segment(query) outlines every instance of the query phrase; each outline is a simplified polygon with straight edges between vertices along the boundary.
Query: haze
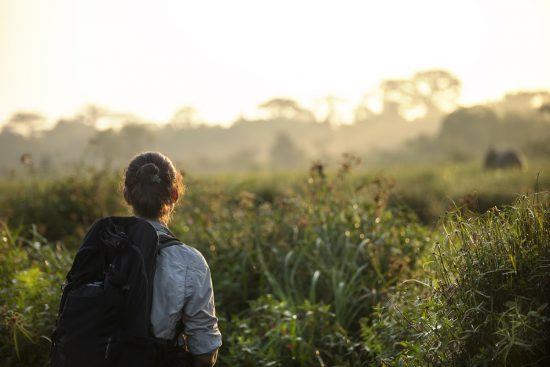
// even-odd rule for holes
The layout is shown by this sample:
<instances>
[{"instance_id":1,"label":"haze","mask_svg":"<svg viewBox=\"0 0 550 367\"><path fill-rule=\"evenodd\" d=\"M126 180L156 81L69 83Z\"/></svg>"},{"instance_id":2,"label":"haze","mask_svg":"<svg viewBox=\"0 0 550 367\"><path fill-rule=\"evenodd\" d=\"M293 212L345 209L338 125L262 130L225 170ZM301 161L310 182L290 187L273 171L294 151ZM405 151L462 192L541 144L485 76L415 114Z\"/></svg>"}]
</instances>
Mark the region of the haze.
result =
<instances>
[{"instance_id":1,"label":"haze","mask_svg":"<svg viewBox=\"0 0 550 367\"><path fill-rule=\"evenodd\" d=\"M120 111L131 112L153 121L167 121L180 106L193 105L209 123L227 124L242 114L249 114L261 102L274 96L289 96L309 107L326 95L335 95L354 105L385 78L408 77L418 70L437 68L448 69L463 81L461 104L471 104L499 98L509 90L550 88L550 51L548 46L550 3L546 1L289 1L140 1L0 0L0 121L4 121L13 113L21 110L41 112L52 119L71 114L86 104L93 103Z\"/></svg>"}]
</instances>

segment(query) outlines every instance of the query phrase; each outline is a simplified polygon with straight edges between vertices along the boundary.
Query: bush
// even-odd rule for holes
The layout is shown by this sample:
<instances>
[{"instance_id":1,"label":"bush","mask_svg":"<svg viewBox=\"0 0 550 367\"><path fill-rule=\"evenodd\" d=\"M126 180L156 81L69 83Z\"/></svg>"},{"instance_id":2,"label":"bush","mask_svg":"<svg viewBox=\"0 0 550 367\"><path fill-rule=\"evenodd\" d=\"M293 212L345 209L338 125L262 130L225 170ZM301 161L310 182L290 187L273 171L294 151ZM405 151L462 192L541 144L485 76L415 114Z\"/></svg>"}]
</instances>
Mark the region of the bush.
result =
<instances>
[{"instance_id":1,"label":"bush","mask_svg":"<svg viewBox=\"0 0 550 367\"><path fill-rule=\"evenodd\" d=\"M366 358L361 343L350 338L346 330L337 323L334 315L330 310L330 305L320 305L312 304L307 301L300 305L296 306L291 305L284 301L278 301L272 296L268 295L252 302L250 308L240 317L234 319L233 327L227 339L228 346L227 355L223 357L224 364L242 366L329 366L353 366L366 365Z\"/></svg>"},{"instance_id":2,"label":"bush","mask_svg":"<svg viewBox=\"0 0 550 367\"><path fill-rule=\"evenodd\" d=\"M443 175L428 172L415 179L405 179L399 197L392 192L393 181L380 177L348 174L356 162L349 156L334 173L327 174L323 165L315 164L308 176L268 178L249 177L243 182L217 178L186 179L189 186L188 194L174 216L170 226L182 241L202 251L211 267L224 343L218 365L325 366L391 366L462 365L471 366L544 365L548 344L550 244L548 198L541 194L534 200L525 198L504 209L492 209L481 217L466 209L492 205L493 201L510 200L509 194L525 182L524 174L499 172L480 175L479 168L456 172L443 171ZM70 266L72 251L88 226L100 215L125 212L114 176L93 175L19 184L2 182L1 216L11 221L9 226L2 224L0 238L0 358L6 365L40 366L45 365L62 282ZM462 207L432 230L420 224L405 204L417 204L431 216L446 206L442 200L451 184L460 189L451 198L470 191L474 181L486 188L483 195L506 191L508 196L492 200L457 200ZM45 232L66 242L69 251L57 242L47 242L39 233ZM434 236L440 239L432 255L425 254Z\"/></svg>"},{"instance_id":3,"label":"bush","mask_svg":"<svg viewBox=\"0 0 550 367\"><path fill-rule=\"evenodd\" d=\"M297 316L304 307L317 310L326 309L333 330L340 330L338 340L346 340L349 345L360 345L360 318L369 316L376 304L386 299L398 282L411 276L429 240L428 231L404 210L387 208L388 186L384 179L368 180L351 179L347 174L352 164L343 163L340 173L328 177L313 171L305 181L281 191L268 202L254 192L246 191L228 192L213 186L191 184L195 189L186 200L192 208L183 207L177 218L184 216L185 220L175 220L173 228L180 236L203 252L210 264L216 289L216 302L230 340L238 340L239 329L234 325L247 324L257 317L257 312L251 311L263 307L273 310L271 301ZM229 350L222 350L221 364L228 363L222 355L244 348L260 349L259 353L271 361L287 359L288 351L284 348L262 349L259 344L264 332L262 327L250 327L248 333L255 336L256 341L247 341L245 346L235 346L229 341ZM318 356L331 365L343 357L342 350L350 347L334 340L333 344L323 343ZM315 353L298 348L300 356L294 356L305 366L319 364ZM235 365L246 364L244 359ZM300 339L309 340L299 333Z\"/></svg>"},{"instance_id":4,"label":"bush","mask_svg":"<svg viewBox=\"0 0 550 367\"><path fill-rule=\"evenodd\" d=\"M459 211L453 213L444 225L444 241L436 244L431 263L432 275L428 280L416 281L417 286L411 287L405 284L392 300L379 310L372 322L363 320L363 337L368 348L379 353L380 360L389 365L417 365L421 364L463 366L541 366L550 364L550 276L550 212L547 195L539 194L531 198L523 197L514 205L502 210L494 209L484 215L465 219Z\"/></svg>"},{"instance_id":5,"label":"bush","mask_svg":"<svg viewBox=\"0 0 550 367\"><path fill-rule=\"evenodd\" d=\"M266 195L266 184L248 184L249 192L242 187L231 188L227 183L207 180L188 181L191 190L183 205L174 216L171 227L182 240L202 251L211 266L216 295L216 302L225 341L220 357L220 365L253 363L252 355L244 353L249 349L266 361L316 367L322 361L328 365L347 365L366 362L368 357L361 343L359 320L370 316L375 305L387 299L398 282L411 276L427 243L428 232L403 210L387 208L388 188L384 179L371 180L351 179L348 174L354 163L347 160L335 175L326 176L317 168L307 177L283 188L272 189L273 195ZM21 236L5 245L10 258L2 266L6 281L2 288L5 295L14 294L19 295L5 304L4 314L15 312L23 317L19 335L26 335L25 344L39 343L41 347L21 357L21 363L29 363L28 358L45 361L47 341L40 336L49 336L57 309L59 289L71 261L57 262L55 268L51 266L55 257L65 258L70 253L38 237L35 230L31 237ZM37 202L23 202L34 205L37 213L47 213L52 199L62 201L57 185L73 185L73 180L69 179L64 183L45 184ZM36 219L52 225L71 224L73 219L58 221L59 217L26 217L36 211L13 211L12 221ZM83 196L82 209L92 204L93 200L75 185ZM96 197L98 208L106 207L101 201L111 197L107 192ZM73 221L84 224L88 219L79 216ZM4 352L15 361L18 354L12 354L7 348ZM71 236L68 225L60 230ZM276 323L273 330L268 328L272 321ZM79 204L79 200L71 200L67 203ZM84 187L97 187L92 182Z\"/></svg>"},{"instance_id":6,"label":"bush","mask_svg":"<svg viewBox=\"0 0 550 367\"><path fill-rule=\"evenodd\" d=\"M0 218L12 227L17 227L32 224L36 224L40 233L50 240L61 240L77 246L88 228L96 219L104 215L124 212L121 194L117 192L117 181L114 175L101 171L94 171L87 173L78 173L55 180L40 181L33 179L21 182L15 182L12 186L3 187L0 196L0 205L1 209Z\"/></svg>"},{"instance_id":7,"label":"bush","mask_svg":"<svg viewBox=\"0 0 550 367\"><path fill-rule=\"evenodd\" d=\"M18 231L10 231L6 225L0 222L0 305L0 354L3 366L37 366L46 365L49 354L50 341L49 337L52 332L61 293L60 286L63 282L65 274L70 265L71 259L66 250L60 245L47 244L34 228L30 231L26 237Z\"/></svg>"}]
</instances>

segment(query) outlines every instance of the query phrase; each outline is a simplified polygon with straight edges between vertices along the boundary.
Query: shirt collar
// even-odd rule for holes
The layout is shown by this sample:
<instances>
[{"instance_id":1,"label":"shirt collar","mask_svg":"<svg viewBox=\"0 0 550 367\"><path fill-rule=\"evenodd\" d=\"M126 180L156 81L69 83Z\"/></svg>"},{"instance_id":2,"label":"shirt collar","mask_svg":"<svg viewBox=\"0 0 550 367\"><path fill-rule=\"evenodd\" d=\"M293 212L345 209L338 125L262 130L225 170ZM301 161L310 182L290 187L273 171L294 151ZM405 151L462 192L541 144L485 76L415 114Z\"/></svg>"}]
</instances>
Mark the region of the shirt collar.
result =
<instances>
[{"instance_id":1,"label":"shirt collar","mask_svg":"<svg viewBox=\"0 0 550 367\"><path fill-rule=\"evenodd\" d=\"M150 223L155 229L157 231L159 231L169 234L170 232L167 226L157 219L152 219L141 217L136 215L136 217L143 219L144 219Z\"/></svg>"}]
</instances>

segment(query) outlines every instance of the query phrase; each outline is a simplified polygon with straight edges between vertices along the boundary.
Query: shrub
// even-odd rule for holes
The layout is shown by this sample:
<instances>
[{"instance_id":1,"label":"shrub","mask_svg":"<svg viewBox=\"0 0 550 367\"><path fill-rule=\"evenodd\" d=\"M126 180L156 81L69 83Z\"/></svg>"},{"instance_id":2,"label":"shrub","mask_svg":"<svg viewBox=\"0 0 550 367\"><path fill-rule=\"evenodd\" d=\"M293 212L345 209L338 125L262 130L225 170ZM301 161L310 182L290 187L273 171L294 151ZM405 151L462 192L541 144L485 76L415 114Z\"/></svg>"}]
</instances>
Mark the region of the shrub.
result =
<instances>
[{"instance_id":1,"label":"shrub","mask_svg":"<svg viewBox=\"0 0 550 367\"><path fill-rule=\"evenodd\" d=\"M88 172L78 173L53 180L38 181L33 179L21 182L16 182L13 186L5 188L0 195L1 219L12 227L17 227L32 224L36 225L40 233L50 240L62 240L76 247L88 228L96 219L104 215L123 212L122 197L117 191L117 182L114 175L101 171Z\"/></svg>"},{"instance_id":2,"label":"shrub","mask_svg":"<svg viewBox=\"0 0 550 367\"><path fill-rule=\"evenodd\" d=\"M362 331L366 346L380 355L379 361L391 365L512 366L541 366L550 364L550 274L550 211L547 194L539 194L530 198L524 197L503 210L494 209L483 215L465 219L458 210L445 221L443 243L436 243L431 264L432 274L427 281L417 281L424 289L404 285L392 300L379 310L372 322L364 319Z\"/></svg>"},{"instance_id":3,"label":"shrub","mask_svg":"<svg viewBox=\"0 0 550 367\"><path fill-rule=\"evenodd\" d=\"M266 361L307 366L320 365L359 365L368 361L359 334L359 320L370 315L374 305L386 299L398 281L410 277L427 243L427 231L405 212L387 207L388 185L383 179L371 180L351 179L348 174L353 162L343 162L339 172L328 177L313 170L310 176L282 188L271 189L272 195L266 195L266 185L254 183L246 187L231 187L227 182L210 180L188 181L190 188L189 195L174 216L171 227L183 241L204 253L211 267L216 294L216 301L225 342L220 358L220 365L252 363L252 356L245 353L249 348ZM69 252L52 243L48 243L35 232L20 233L5 244L9 259L1 268L7 281L2 287L4 295L18 295L8 302L3 312L8 316L16 313L21 319L17 342L7 342L11 333L5 333L6 349L1 352L13 361L18 360L17 353L11 351L40 346L19 356L22 365L41 364L47 357L47 341L57 310L59 287L69 267ZM36 220L49 226L66 226L57 232L69 238L80 236L72 224L81 225L95 213L91 208L105 208L105 200L112 197L112 193L105 193L94 183L87 182L82 188L71 179L44 184L37 201L22 200L27 209L13 212L12 221ZM58 187L68 187L69 192L76 190L83 201L68 199L66 205L76 205L74 211L89 210L88 217L64 218L60 215L44 216L50 209L52 202L64 202ZM60 259L52 266L53 258ZM267 327L274 321L273 329Z\"/></svg>"},{"instance_id":4,"label":"shrub","mask_svg":"<svg viewBox=\"0 0 550 367\"><path fill-rule=\"evenodd\" d=\"M0 302L0 353L4 366L37 366L46 365L49 354L49 337L52 332L61 292L60 287L64 279L65 271L69 268L71 259L66 250L60 245L47 244L33 227L26 238L20 231L10 231L6 225L0 222Z\"/></svg>"},{"instance_id":5,"label":"shrub","mask_svg":"<svg viewBox=\"0 0 550 367\"><path fill-rule=\"evenodd\" d=\"M277 301L273 296L269 295L260 298L252 302L249 309L240 317L234 319L232 329L227 340L229 346L226 354L223 359L223 363L228 365L249 366L353 366L366 365L366 359L362 352L362 344L350 338L346 330L337 323L329 305L316 305L305 301L302 305L293 306L284 301Z\"/></svg>"},{"instance_id":6,"label":"shrub","mask_svg":"<svg viewBox=\"0 0 550 367\"><path fill-rule=\"evenodd\" d=\"M355 159L347 157L337 172L327 173L321 164L314 165L308 177L251 178L240 183L230 179L188 178L189 191L170 226L182 241L201 250L211 267L224 343L219 365L328 366L522 365L543 365L548 341L549 265L548 199L541 194L535 201L524 198L512 207L492 210L480 217L464 209L473 207L466 198L460 203L465 207L451 214L432 233L403 204L417 203L430 217L446 205L441 199L451 183L457 188L482 176L453 174L443 179L435 174L422 175L409 190L410 195L394 196L392 180L364 175L349 176ZM48 354L48 338L53 325L63 279L70 266L72 251L88 226L100 215L125 212L114 177L95 174L85 177L67 177L45 182L13 184L0 195L1 216L11 223L0 228L0 359L7 365L37 366L45 364ZM492 205L493 201L509 200L510 179L524 180L523 175L498 173L484 175L488 195L499 184L498 192L509 192L505 198L477 202L478 206ZM48 242L38 233L45 233L63 239L70 251L56 242ZM431 256L425 255L434 235L441 238ZM436 187L433 198L425 193ZM461 197L462 191L451 196Z\"/></svg>"}]
</instances>

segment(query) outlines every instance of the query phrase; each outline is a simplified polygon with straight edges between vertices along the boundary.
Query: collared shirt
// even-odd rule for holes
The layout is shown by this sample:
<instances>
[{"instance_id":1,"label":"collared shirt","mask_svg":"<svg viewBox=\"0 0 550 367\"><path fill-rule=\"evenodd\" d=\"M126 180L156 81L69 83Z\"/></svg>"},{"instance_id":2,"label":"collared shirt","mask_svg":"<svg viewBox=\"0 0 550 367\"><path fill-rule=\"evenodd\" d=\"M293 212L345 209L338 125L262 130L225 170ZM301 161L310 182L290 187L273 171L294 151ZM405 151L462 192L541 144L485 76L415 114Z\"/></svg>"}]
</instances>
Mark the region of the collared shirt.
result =
<instances>
[{"instance_id":1,"label":"collared shirt","mask_svg":"<svg viewBox=\"0 0 550 367\"><path fill-rule=\"evenodd\" d=\"M215 312L214 297L210 269L205 259L199 251L184 244L167 247L161 250L157 256L151 315L151 319L154 335L159 338L166 339L173 339L175 335L176 324L182 318L189 351L194 355L210 353L221 346L222 342ZM148 220L155 228L159 234L169 234L169 230L159 221Z\"/></svg>"}]
</instances>

